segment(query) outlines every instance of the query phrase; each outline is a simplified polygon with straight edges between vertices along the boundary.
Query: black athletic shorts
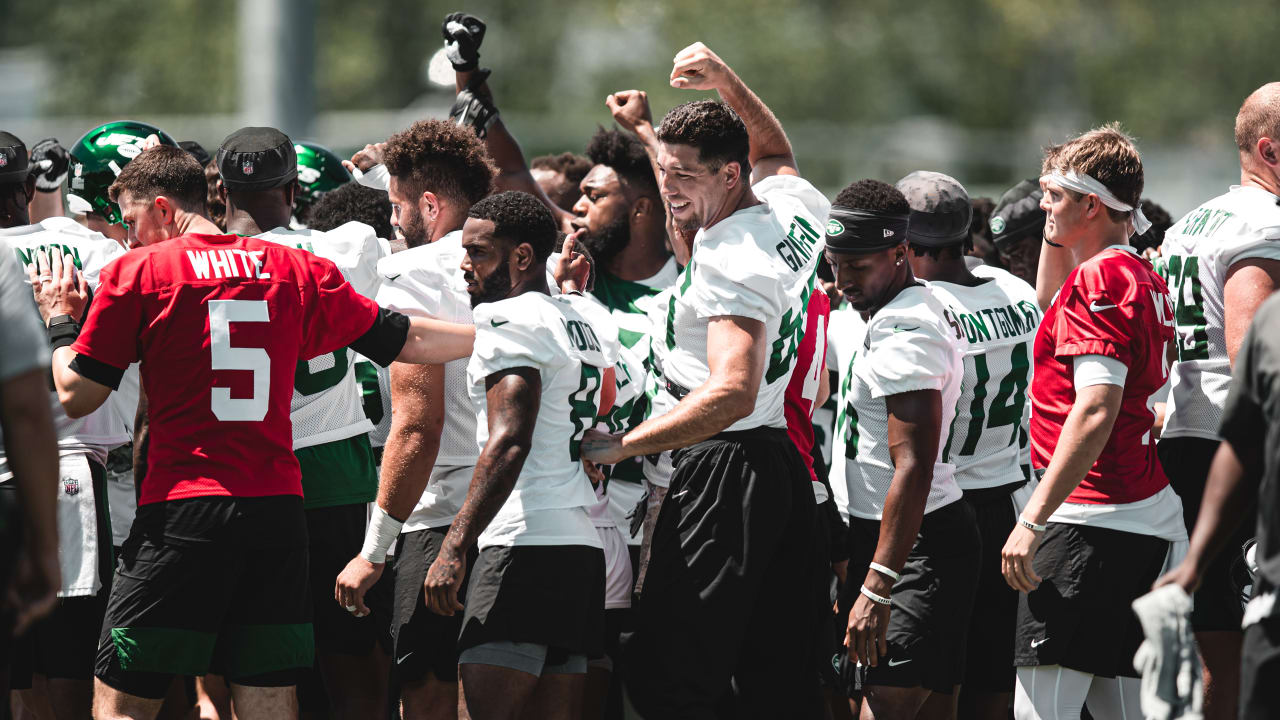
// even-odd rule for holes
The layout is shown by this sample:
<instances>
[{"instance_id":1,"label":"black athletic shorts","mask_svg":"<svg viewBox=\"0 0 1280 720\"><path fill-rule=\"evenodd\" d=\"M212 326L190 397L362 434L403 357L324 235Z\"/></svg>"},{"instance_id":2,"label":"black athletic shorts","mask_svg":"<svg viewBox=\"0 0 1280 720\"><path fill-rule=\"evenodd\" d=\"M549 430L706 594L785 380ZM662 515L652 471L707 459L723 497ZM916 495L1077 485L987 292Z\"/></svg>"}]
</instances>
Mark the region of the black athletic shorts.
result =
<instances>
[{"instance_id":1,"label":"black athletic shorts","mask_svg":"<svg viewBox=\"0 0 1280 720\"><path fill-rule=\"evenodd\" d=\"M1239 716L1241 720L1274 720L1280 717L1280 671L1280 615L1274 613L1245 629L1242 650ZM1259 578L1256 595L1276 591L1265 579Z\"/></svg>"},{"instance_id":2,"label":"black athletic shorts","mask_svg":"<svg viewBox=\"0 0 1280 720\"><path fill-rule=\"evenodd\" d=\"M255 686L291 686L312 663L314 655L311 594L308 578L308 533L301 497L291 495L254 498L202 497L141 505L120 555L101 634L95 673L105 684L131 695L157 699L164 696L174 675L220 674L237 684Z\"/></svg>"},{"instance_id":3,"label":"black athletic shorts","mask_svg":"<svg viewBox=\"0 0 1280 720\"><path fill-rule=\"evenodd\" d=\"M1032 565L1042 582L1032 593L1019 593L1014 663L1018 667L1056 665L1108 678L1138 676L1132 661L1144 634L1130 603L1149 591L1163 567L1170 544L1161 538L1089 526L1050 522Z\"/></svg>"},{"instance_id":4,"label":"black athletic shorts","mask_svg":"<svg viewBox=\"0 0 1280 720\"><path fill-rule=\"evenodd\" d=\"M500 547L480 549L470 576L461 631L457 645L458 652L489 642L503 641L540 644L565 654L595 657L603 653L605 631L604 590L605 572L603 551L599 548L575 545Z\"/></svg>"},{"instance_id":5,"label":"black athletic shorts","mask_svg":"<svg viewBox=\"0 0 1280 720\"><path fill-rule=\"evenodd\" d=\"M846 652L841 659L849 697L856 697L868 686L922 688L949 695L964 679L969 622L978 583L981 543L973 508L961 499L925 515L916 541L890 595L892 603L887 634L888 654L874 667L853 667ZM845 628L879 541L880 521L850 518L848 580L842 592L838 625Z\"/></svg>"},{"instance_id":6,"label":"black athletic shorts","mask_svg":"<svg viewBox=\"0 0 1280 720\"><path fill-rule=\"evenodd\" d=\"M1233 566L1243 567L1242 546L1254 535L1255 522L1241 522L1233 535L1206 568L1201 585L1194 595L1194 605L1191 618L1193 629L1198 632L1213 631L1240 631L1243 614L1241 589L1233 579ZM1188 532L1192 532L1200 509L1210 466L1221 441L1194 437L1161 438L1157 446L1158 456L1172 487L1182 501L1184 519Z\"/></svg>"},{"instance_id":7,"label":"black athletic shorts","mask_svg":"<svg viewBox=\"0 0 1280 720\"><path fill-rule=\"evenodd\" d=\"M92 678L113 570L113 553L110 517L108 510L105 467L90 458L88 464L92 480L95 501L98 556L98 572L103 584L96 595L59 598L51 613L31 626L24 635L15 639L10 675L12 689L31 689L34 674L61 679L87 679Z\"/></svg>"},{"instance_id":8,"label":"black athletic shorts","mask_svg":"<svg viewBox=\"0 0 1280 720\"><path fill-rule=\"evenodd\" d=\"M367 515L367 504L361 503L305 509L309 540L309 574L314 613L313 623L316 651L359 656L366 656L386 634L389 627L390 597L390 579L387 572L366 594L364 603L372 610L369 616L358 618L337 603L334 596L335 580L350 560L358 555L363 545Z\"/></svg>"},{"instance_id":9,"label":"black athletic shorts","mask_svg":"<svg viewBox=\"0 0 1280 720\"><path fill-rule=\"evenodd\" d=\"M399 682L406 685L419 683L429 671L442 681L457 682L458 647L457 643L462 624L462 615L446 616L438 615L426 607L423 586L428 570L437 557L449 527L445 527L402 533L398 539L393 582L393 602L391 632L394 669ZM466 603L469 578L476 561L476 552L473 547L467 558L467 573L459 592L460 602Z\"/></svg>"},{"instance_id":10,"label":"black athletic shorts","mask_svg":"<svg viewBox=\"0 0 1280 720\"><path fill-rule=\"evenodd\" d=\"M977 592L969 625L963 686L970 691L992 693L1013 691L1016 677L1013 661L1018 595L1008 584L1002 573L1002 549L1018 520L1011 496L1027 482L1020 477L1016 482L992 488L964 491L964 498L974 509L982 546Z\"/></svg>"},{"instance_id":11,"label":"black athletic shorts","mask_svg":"<svg viewBox=\"0 0 1280 720\"><path fill-rule=\"evenodd\" d=\"M829 606L825 597L826 559L819 546L814 497L808 467L783 429L759 428L720 434L674 453L675 469L655 522L645 582L633 605L634 631L623 634L624 682L635 707L645 717L679 720L712 716L808 718L820 714L818 638Z\"/></svg>"}]
</instances>

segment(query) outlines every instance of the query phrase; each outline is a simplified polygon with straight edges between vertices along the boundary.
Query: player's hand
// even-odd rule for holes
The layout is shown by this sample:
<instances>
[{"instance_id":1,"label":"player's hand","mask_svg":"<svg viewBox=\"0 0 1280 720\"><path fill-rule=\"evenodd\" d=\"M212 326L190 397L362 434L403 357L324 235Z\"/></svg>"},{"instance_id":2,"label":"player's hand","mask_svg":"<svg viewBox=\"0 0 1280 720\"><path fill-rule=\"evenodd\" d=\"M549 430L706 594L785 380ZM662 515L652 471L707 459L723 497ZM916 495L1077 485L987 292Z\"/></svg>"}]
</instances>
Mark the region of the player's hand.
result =
<instances>
[{"instance_id":1,"label":"player's hand","mask_svg":"<svg viewBox=\"0 0 1280 720\"><path fill-rule=\"evenodd\" d=\"M669 83L673 88L697 90L718 90L726 87L733 73L720 57L699 41L681 50L674 59Z\"/></svg>"},{"instance_id":2,"label":"player's hand","mask_svg":"<svg viewBox=\"0 0 1280 720\"><path fill-rule=\"evenodd\" d=\"M460 12L447 14L441 26L447 56L456 72L468 72L478 68L479 51L486 29L485 23L475 16Z\"/></svg>"},{"instance_id":3,"label":"player's hand","mask_svg":"<svg viewBox=\"0 0 1280 720\"><path fill-rule=\"evenodd\" d=\"M383 154L386 142L372 144L368 144L362 149L354 154L349 161L344 161L343 165L350 173L357 169L361 172L366 172L375 166L383 163Z\"/></svg>"},{"instance_id":4,"label":"player's hand","mask_svg":"<svg viewBox=\"0 0 1280 720\"><path fill-rule=\"evenodd\" d=\"M582 463L586 474L593 487L599 487L606 479L603 472L598 465L587 460L583 460Z\"/></svg>"},{"instance_id":5,"label":"player's hand","mask_svg":"<svg viewBox=\"0 0 1280 720\"><path fill-rule=\"evenodd\" d=\"M59 190L62 184L67 179L70 157L68 151L54 138L49 138L36 143L31 149L30 156L36 179L36 189L42 192L53 192Z\"/></svg>"},{"instance_id":6,"label":"player's hand","mask_svg":"<svg viewBox=\"0 0 1280 720\"><path fill-rule=\"evenodd\" d=\"M370 614L370 610L364 603L365 594L380 578L385 568L385 563L373 563L361 556L355 556L337 576L335 587L335 601L357 617L364 617Z\"/></svg>"},{"instance_id":7,"label":"player's hand","mask_svg":"<svg viewBox=\"0 0 1280 720\"><path fill-rule=\"evenodd\" d=\"M464 606L459 601L458 596L466 571L466 557L446 548L442 548L436 559L432 564L424 581L424 590L425 604L431 611L443 616L452 616L458 611L464 610Z\"/></svg>"},{"instance_id":8,"label":"player's hand","mask_svg":"<svg viewBox=\"0 0 1280 720\"><path fill-rule=\"evenodd\" d=\"M41 250L36 252L36 261L28 267L28 276L39 311L45 324L52 317L67 314L82 322L84 310L87 304L89 291L82 274L77 271L72 257L56 252L49 254Z\"/></svg>"},{"instance_id":9,"label":"player's hand","mask_svg":"<svg viewBox=\"0 0 1280 720\"><path fill-rule=\"evenodd\" d=\"M34 622L49 614L55 606L61 582L59 563L56 544L46 548L50 543L33 542L29 539L20 553L5 602L15 613L13 632L15 636L20 635Z\"/></svg>"},{"instance_id":10,"label":"player's hand","mask_svg":"<svg viewBox=\"0 0 1280 720\"><path fill-rule=\"evenodd\" d=\"M1202 580L1201 574L1188 556L1175 568L1158 579L1152 586L1153 590L1169 584L1178 584L1189 595L1193 595L1200 585Z\"/></svg>"},{"instance_id":11,"label":"player's hand","mask_svg":"<svg viewBox=\"0 0 1280 720\"><path fill-rule=\"evenodd\" d=\"M1008 584L1014 589L1021 592L1030 592L1036 588L1042 579L1033 570L1034 556L1042 540L1043 533L1033 531L1019 524L1011 532L1002 551L1002 572Z\"/></svg>"},{"instance_id":12,"label":"player's hand","mask_svg":"<svg viewBox=\"0 0 1280 720\"><path fill-rule=\"evenodd\" d=\"M591 269L591 264L585 255L576 251L577 242L586 229L579 229L567 237L564 243L559 257L553 269L553 276L561 292L565 293L574 292L586 292Z\"/></svg>"},{"instance_id":13,"label":"player's hand","mask_svg":"<svg viewBox=\"0 0 1280 720\"><path fill-rule=\"evenodd\" d=\"M585 459L600 465L614 465L630 456L622 446L622 435L607 433L592 429L588 429L585 433L580 446L581 457Z\"/></svg>"},{"instance_id":14,"label":"player's hand","mask_svg":"<svg viewBox=\"0 0 1280 720\"><path fill-rule=\"evenodd\" d=\"M882 605L859 593L849 616L846 636L844 641L850 661L874 668L882 658L887 654L887 632L890 616L890 606Z\"/></svg>"},{"instance_id":15,"label":"player's hand","mask_svg":"<svg viewBox=\"0 0 1280 720\"><path fill-rule=\"evenodd\" d=\"M652 116L646 92L637 90L626 90L611 94L606 99L606 105L616 122L624 129L635 134L639 126L652 126Z\"/></svg>"}]
</instances>

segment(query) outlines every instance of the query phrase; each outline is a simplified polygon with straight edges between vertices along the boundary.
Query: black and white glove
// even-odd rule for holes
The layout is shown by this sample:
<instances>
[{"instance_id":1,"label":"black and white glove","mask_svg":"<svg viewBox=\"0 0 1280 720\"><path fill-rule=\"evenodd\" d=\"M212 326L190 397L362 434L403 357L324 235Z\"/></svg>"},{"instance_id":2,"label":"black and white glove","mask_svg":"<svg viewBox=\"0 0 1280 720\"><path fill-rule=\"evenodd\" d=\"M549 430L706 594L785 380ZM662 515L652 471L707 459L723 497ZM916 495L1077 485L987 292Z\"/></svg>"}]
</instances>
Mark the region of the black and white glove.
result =
<instances>
[{"instance_id":1,"label":"black and white glove","mask_svg":"<svg viewBox=\"0 0 1280 720\"><path fill-rule=\"evenodd\" d=\"M36 179L35 184L37 190L43 192L53 192L59 190L68 175L70 156L67 150L54 138L49 138L39 142L32 147L30 152L32 169Z\"/></svg>"},{"instance_id":2,"label":"black and white glove","mask_svg":"<svg viewBox=\"0 0 1280 720\"><path fill-rule=\"evenodd\" d=\"M487 69L483 69L473 75L467 86L459 91L449 114L450 121L463 126L471 127L479 138L485 138L488 129L499 116L499 112L489 97L478 93L478 89L491 72Z\"/></svg>"},{"instance_id":3,"label":"black and white glove","mask_svg":"<svg viewBox=\"0 0 1280 720\"><path fill-rule=\"evenodd\" d=\"M466 72L474 70L478 67L479 51L486 29L485 23L475 16L455 11L446 16L442 24L442 33L445 44L446 54L456 72Z\"/></svg>"}]
</instances>

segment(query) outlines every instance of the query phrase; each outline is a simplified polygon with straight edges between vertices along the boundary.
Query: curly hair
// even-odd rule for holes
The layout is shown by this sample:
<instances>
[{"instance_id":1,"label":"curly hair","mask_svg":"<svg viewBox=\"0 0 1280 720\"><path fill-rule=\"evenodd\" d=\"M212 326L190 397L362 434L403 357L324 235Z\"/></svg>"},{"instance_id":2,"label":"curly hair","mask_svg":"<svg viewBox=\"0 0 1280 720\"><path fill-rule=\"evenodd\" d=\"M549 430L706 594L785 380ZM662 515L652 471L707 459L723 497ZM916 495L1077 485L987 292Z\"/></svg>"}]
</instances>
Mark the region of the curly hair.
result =
<instances>
[{"instance_id":1,"label":"curly hair","mask_svg":"<svg viewBox=\"0 0 1280 720\"><path fill-rule=\"evenodd\" d=\"M531 195L518 191L505 191L487 197L472 205L468 213L469 218L492 221L495 226L494 235L515 244L530 243L538 260L545 262L554 248L559 232L555 221L547 207Z\"/></svg>"},{"instance_id":2,"label":"curly hair","mask_svg":"<svg viewBox=\"0 0 1280 720\"><path fill-rule=\"evenodd\" d=\"M385 192L365 187L353 180L326 193L311 207L303 220L309 228L322 231L328 231L348 222L357 221L370 226L375 230L377 237L389 239L395 236L390 222L391 204Z\"/></svg>"},{"instance_id":3,"label":"curly hair","mask_svg":"<svg viewBox=\"0 0 1280 720\"><path fill-rule=\"evenodd\" d=\"M910 206L904 195L892 185L873 179L863 179L850 184L836 196L833 205L853 209L893 213L909 216Z\"/></svg>"},{"instance_id":4,"label":"curly hair","mask_svg":"<svg viewBox=\"0 0 1280 720\"><path fill-rule=\"evenodd\" d=\"M587 144L586 153L592 163L609 167L628 183L642 192L656 197L659 193L657 182L648 154L642 142L634 134L616 129L607 130L600 126Z\"/></svg>"},{"instance_id":5,"label":"curly hair","mask_svg":"<svg viewBox=\"0 0 1280 720\"><path fill-rule=\"evenodd\" d=\"M1133 236L1130 240L1131 245L1140 252L1149 249L1155 249L1161 247L1166 232L1173 224L1173 218L1163 207L1145 197L1140 203L1140 207L1144 215L1151 223L1151 227L1143 234Z\"/></svg>"},{"instance_id":6,"label":"curly hair","mask_svg":"<svg viewBox=\"0 0 1280 720\"><path fill-rule=\"evenodd\" d=\"M208 188L203 167L186 151L176 146L159 145L141 153L126 165L108 189L109 200L119 203L120 192L128 191L134 200L150 201L161 195L170 198L185 211L207 213L206 199Z\"/></svg>"},{"instance_id":7,"label":"curly hair","mask_svg":"<svg viewBox=\"0 0 1280 720\"><path fill-rule=\"evenodd\" d=\"M541 169L560 174L576 187L590 170L595 163L592 159L570 152L563 152L556 155L544 155L533 158L530 162L530 169Z\"/></svg>"},{"instance_id":8,"label":"curly hair","mask_svg":"<svg viewBox=\"0 0 1280 720\"><path fill-rule=\"evenodd\" d=\"M658 140L664 143L688 145L698 149L699 160L715 173L728 162L739 162L744 177L750 173L749 154L749 137L745 124L733 109L723 102L708 99L684 103L674 108L665 116L656 132Z\"/></svg>"},{"instance_id":9,"label":"curly hair","mask_svg":"<svg viewBox=\"0 0 1280 720\"><path fill-rule=\"evenodd\" d=\"M390 174L402 182L407 181L414 195L429 191L466 205L476 203L491 192L496 170L482 142L471 129L442 120L432 119L416 122L407 129L393 135L387 140L382 159Z\"/></svg>"}]
</instances>

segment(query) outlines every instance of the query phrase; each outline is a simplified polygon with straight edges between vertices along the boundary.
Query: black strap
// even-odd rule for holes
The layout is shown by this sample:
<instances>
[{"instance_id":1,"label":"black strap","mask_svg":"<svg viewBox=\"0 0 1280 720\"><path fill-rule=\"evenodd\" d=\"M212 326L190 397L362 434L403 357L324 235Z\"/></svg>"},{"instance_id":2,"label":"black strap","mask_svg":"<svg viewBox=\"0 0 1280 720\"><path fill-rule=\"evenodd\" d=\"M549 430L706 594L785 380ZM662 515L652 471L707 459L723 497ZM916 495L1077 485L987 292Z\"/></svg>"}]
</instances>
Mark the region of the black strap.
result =
<instances>
[{"instance_id":1,"label":"black strap","mask_svg":"<svg viewBox=\"0 0 1280 720\"><path fill-rule=\"evenodd\" d=\"M409 318L403 314L380 307L370 328L359 338L350 344L350 348L383 367L388 366L399 355L407 341L409 326Z\"/></svg>"},{"instance_id":2,"label":"black strap","mask_svg":"<svg viewBox=\"0 0 1280 720\"><path fill-rule=\"evenodd\" d=\"M79 354L69 363L69 368L84 377L114 390L118 390L125 370L113 366L83 354Z\"/></svg>"}]
</instances>

